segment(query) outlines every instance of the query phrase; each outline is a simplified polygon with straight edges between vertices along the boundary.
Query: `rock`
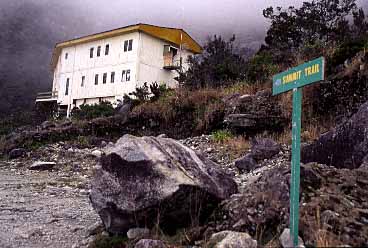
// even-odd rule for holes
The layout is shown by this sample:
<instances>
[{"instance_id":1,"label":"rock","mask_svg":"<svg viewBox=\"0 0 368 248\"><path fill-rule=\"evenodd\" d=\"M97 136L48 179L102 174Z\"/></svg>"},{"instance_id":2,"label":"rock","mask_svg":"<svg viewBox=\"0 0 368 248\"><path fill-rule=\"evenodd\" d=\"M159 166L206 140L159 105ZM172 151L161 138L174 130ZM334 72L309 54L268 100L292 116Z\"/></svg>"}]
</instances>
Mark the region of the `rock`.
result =
<instances>
[{"instance_id":1,"label":"rock","mask_svg":"<svg viewBox=\"0 0 368 248\"><path fill-rule=\"evenodd\" d=\"M55 123L54 123L50 121L45 121L41 124L41 128L45 130L48 129L56 127Z\"/></svg>"},{"instance_id":2,"label":"rock","mask_svg":"<svg viewBox=\"0 0 368 248\"><path fill-rule=\"evenodd\" d=\"M137 244L133 247L136 248L165 248L167 247L163 241L158 240L144 239L143 239L136 243Z\"/></svg>"},{"instance_id":3,"label":"rock","mask_svg":"<svg viewBox=\"0 0 368 248\"><path fill-rule=\"evenodd\" d=\"M160 138L167 138L167 135L165 134L161 134L156 137Z\"/></svg>"},{"instance_id":4,"label":"rock","mask_svg":"<svg viewBox=\"0 0 368 248\"><path fill-rule=\"evenodd\" d=\"M38 162L34 162L31 166L30 165L28 169L31 170L40 170L38 171L46 170L50 170L57 164L54 162L46 162L36 161Z\"/></svg>"},{"instance_id":5,"label":"rock","mask_svg":"<svg viewBox=\"0 0 368 248\"><path fill-rule=\"evenodd\" d=\"M127 237L130 239L142 239L148 237L150 233L150 230L146 228L130 228L127 233Z\"/></svg>"},{"instance_id":6,"label":"rock","mask_svg":"<svg viewBox=\"0 0 368 248\"><path fill-rule=\"evenodd\" d=\"M318 166L317 165L316 163L307 163L309 164L301 165L300 170L300 175L302 182L303 187L310 187L316 189L320 187L322 180L321 176L313 169L314 166Z\"/></svg>"},{"instance_id":7,"label":"rock","mask_svg":"<svg viewBox=\"0 0 368 248\"><path fill-rule=\"evenodd\" d=\"M179 227L184 227L190 225L194 215L199 223L206 219L220 202L237 192L237 186L231 177L219 169L218 165L175 140L167 138L145 137L136 137L129 135L125 135L112 147L106 150L106 155L101 158L101 168L97 169L91 184L90 199L94 208L100 216L107 230L112 233L119 234L124 234L132 227L143 227L152 228L156 223L160 223L165 230L173 232Z\"/></svg>"},{"instance_id":8,"label":"rock","mask_svg":"<svg viewBox=\"0 0 368 248\"><path fill-rule=\"evenodd\" d=\"M94 157L99 158L102 156L102 151L99 150L95 150L91 153Z\"/></svg>"},{"instance_id":9,"label":"rock","mask_svg":"<svg viewBox=\"0 0 368 248\"><path fill-rule=\"evenodd\" d=\"M90 236L95 235L102 232L103 231L103 227L100 221L97 222L92 225L88 227L88 236Z\"/></svg>"},{"instance_id":10,"label":"rock","mask_svg":"<svg viewBox=\"0 0 368 248\"><path fill-rule=\"evenodd\" d=\"M368 101L359 108L357 113L352 116L349 120L339 125L332 130L320 136L318 140L309 145L303 146L301 153L302 162L306 163L311 162L316 162L340 168L350 168L348 169L358 168L363 162L364 157L368 155Z\"/></svg>"},{"instance_id":11,"label":"rock","mask_svg":"<svg viewBox=\"0 0 368 248\"><path fill-rule=\"evenodd\" d=\"M251 171L257 167L257 163L254 159L252 155L253 154L247 154L247 155L243 157L236 160L235 161L235 166L241 171L247 172L247 173Z\"/></svg>"},{"instance_id":12,"label":"rock","mask_svg":"<svg viewBox=\"0 0 368 248\"><path fill-rule=\"evenodd\" d=\"M256 95L246 95L240 96L238 93L223 99L226 105L224 123L230 128L239 133L260 132L267 130L281 130L285 126L286 120L282 114L281 106L275 99L271 97L271 91L258 92Z\"/></svg>"},{"instance_id":13,"label":"rock","mask_svg":"<svg viewBox=\"0 0 368 248\"><path fill-rule=\"evenodd\" d=\"M9 159L15 159L21 157L22 157L26 154L26 150L22 148L15 148L17 149L12 149L9 153Z\"/></svg>"},{"instance_id":14,"label":"rock","mask_svg":"<svg viewBox=\"0 0 368 248\"><path fill-rule=\"evenodd\" d=\"M282 246L282 247L287 248L294 247L292 239L290 236L290 229L286 228L285 228L280 237L279 240ZM304 247L304 243L302 239L299 236L298 238L298 247Z\"/></svg>"},{"instance_id":15,"label":"rock","mask_svg":"<svg viewBox=\"0 0 368 248\"><path fill-rule=\"evenodd\" d=\"M251 153L253 158L258 161L260 160L269 159L280 152L281 148L281 147L278 143L271 139L267 138L256 138L251 141Z\"/></svg>"},{"instance_id":16,"label":"rock","mask_svg":"<svg viewBox=\"0 0 368 248\"><path fill-rule=\"evenodd\" d=\"M216 233L212 235L206 247L221 248L252 248L250 247L256 248L257 246L257 241L253 239L252 239L250 235L246 233L229 231L221 231L223 232Z\"/></svg>"}]
</instances>

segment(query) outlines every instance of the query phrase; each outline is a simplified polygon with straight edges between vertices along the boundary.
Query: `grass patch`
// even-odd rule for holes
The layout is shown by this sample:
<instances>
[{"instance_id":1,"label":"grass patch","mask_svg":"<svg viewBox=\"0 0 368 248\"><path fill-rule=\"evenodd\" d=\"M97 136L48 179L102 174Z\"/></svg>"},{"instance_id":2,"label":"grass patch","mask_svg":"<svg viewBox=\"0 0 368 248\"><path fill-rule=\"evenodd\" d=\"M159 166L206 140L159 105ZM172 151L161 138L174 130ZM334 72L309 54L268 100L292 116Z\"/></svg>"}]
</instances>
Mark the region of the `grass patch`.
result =
<instances>
[{"instance_id":1,"label":"grass patch","mask_svg":"<svg viewBox=\"0 0 368 248\"><path fill-rule=\"evenodd\" d=\"M213 142L214 141L218 143L224 143L229 140L233 138L234 138L234 136L230 131L226 130L218 130L212 133Z\"/></svg>"}]
</instances>

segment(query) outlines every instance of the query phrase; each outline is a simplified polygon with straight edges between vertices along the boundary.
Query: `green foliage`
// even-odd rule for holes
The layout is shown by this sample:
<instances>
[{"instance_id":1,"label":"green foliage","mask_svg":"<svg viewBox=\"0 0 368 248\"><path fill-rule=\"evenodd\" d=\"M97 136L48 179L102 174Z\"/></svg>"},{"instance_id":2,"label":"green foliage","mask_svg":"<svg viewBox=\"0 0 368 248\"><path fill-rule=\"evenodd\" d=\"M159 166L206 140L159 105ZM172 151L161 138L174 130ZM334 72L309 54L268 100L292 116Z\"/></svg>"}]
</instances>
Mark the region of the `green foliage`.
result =
<instances>
[{"instance_id":1,"label":"green foliage","mask_svg":"<svg viewBox=\"0 0 368 248\"><path fill-rule=\"evenodd\" d=\"M233 82L244 79L245 62L242 57L235 53L234 48L235 35L229 41L225 41L221 36L215 36L209 39L204 47L204 51L202 55L193 56L188 59L189 69L185 72L179 72L180 74L177 80L181 83L191 88L218 87L224 86Z\"/></svg>"},{"instance_id":2,"label":"green foliage","mask_svg":"<svg viewBox=\"0 0 368 248\"><path fill-rule=\"evenodd\" d=\"M264 17L271 21L271 26L267 33L265 41L269 47L288 50L288 51L297 49L306 44L313 44L318 41L328 44L332 42L339 42L345 40L349 35L351 30L348 21L346 17L353 14L357 11L356 0L314 0L310 2L304 2L300 8L296 8L292 6L286 9L279 7L275 9L271 6L263 11Z\"/></svg>"},{"instance_id":3,"label":"green foliage","mask_svg":"<svg viewBox=\"0 0 368 248\"><path fill-rule=\"evenodd\" d=\"M115 110L111 103L109 102L100 102L102 103L91 105L81 105L79 109L73 109L72 116L77 119L82 120L89 120L100 117L107 117L112 116L115 114Z\"/></svg>"},{"instance_id":4,"label":"green foliage","mask_svg":"<svg viewBox=\"0 0 368 248\"><path fill-rule=\"evenodd\" d=\"M226 130L218 130L214 132L213 131L212 136L214 141L220 143L222 143L234 137L234 136L230 131Z\"/></svg>"},{"instance_id":5,"label":"green foliage","mask_svg":"<svg viewBox=\"0 0 368 248\"><path fill-rule=\"evenodd\" d=\"M130 95L128 95L123 96L133 103L134 107L149 100L152 101L156 101L161 97L166 95L170 93L172 90L168 88L165 84L159 84L156 82L153 83L148 86L148 82L145 82L141 87L137 87L135 91L128 94ZM129 96L134 96L132 97Z\"/></svg>"},{"instance_id":6,"label":"green foliage","mask_svg":"<svg viewBox=\"0 0 368 248\"><path fill-rule=\"evenodd\" d=\"M273 63L273 59L271 53L270 53L266 51L261 51L251 58L247 63L246 78L248 82L254 82L252 83L260 82L264 82L274 75L278 70L278 66Z\"/></svg>"},{"instance_id":7,"label":"green foliage","mask_svg":"<svg viewBox=\"0 0 368 248\"><path fill-rule=\"evenodd\" d=\"M113 237L98 235L94 241L89 247L92 248L125 248L127 247L126 243L128 243L128 239L127 237L119 236L111 236Z\"/></svg>"},{"instance_id":8,"label":"green foliage","mask_svg":"<svg viewBox=\"0 0 368 248\"><path fill-rule=\"evenodd\" d=\"M354 57L358 52L363 51L366 47L368 43L368 39L366 38L367 39L350 40L339 45L329 59L327 64L328 68L328 72L332 72L335 70L336 66L343 64L347 59L350 59Z\"/></svg>"}]
</instances>

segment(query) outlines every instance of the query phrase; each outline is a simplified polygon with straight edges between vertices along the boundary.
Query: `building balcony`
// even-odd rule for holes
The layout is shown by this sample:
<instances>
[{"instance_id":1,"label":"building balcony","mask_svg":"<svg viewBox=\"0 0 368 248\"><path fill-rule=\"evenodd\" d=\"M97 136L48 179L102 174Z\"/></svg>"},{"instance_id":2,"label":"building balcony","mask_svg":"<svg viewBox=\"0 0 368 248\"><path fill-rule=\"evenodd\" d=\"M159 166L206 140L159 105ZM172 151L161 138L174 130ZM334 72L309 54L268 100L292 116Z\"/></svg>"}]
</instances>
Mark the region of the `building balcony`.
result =
<instances>
[{"instance_id":1,"label":"building balcony","mask_svg":"<svg viewBox=\"0 0 368 248\"><path fill-rule=\"evenodd\" d=\"M36 98L36 102L42 102L53 101L57 101L58 96L58 92L56 91L51 91L49 92L44 92L38 93Z\"/></svg>"}]
</instances>

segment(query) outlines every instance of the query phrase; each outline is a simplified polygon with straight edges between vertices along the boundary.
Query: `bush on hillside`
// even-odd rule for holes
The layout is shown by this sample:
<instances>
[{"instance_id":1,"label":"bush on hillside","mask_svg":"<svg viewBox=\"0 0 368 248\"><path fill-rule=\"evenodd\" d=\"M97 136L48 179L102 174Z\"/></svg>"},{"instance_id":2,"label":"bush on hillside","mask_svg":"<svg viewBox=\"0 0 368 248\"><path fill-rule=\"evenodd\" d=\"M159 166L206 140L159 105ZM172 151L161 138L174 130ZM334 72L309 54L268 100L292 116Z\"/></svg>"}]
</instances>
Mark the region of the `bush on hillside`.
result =
<instances>
[{"instance_id":1,"label":"bush on hillside","mask_svg":"<svg viewBox=\"0 0 368 248\"><path fill-rule=\"evenodd\" d=\"M73 109L72 113L72 117L76 119L83 120L90 120L95 118L112 116L115 114L115 110L111 103L103 101L104 102L98 103L100 104L86 105L82 105L78 108Z\"/></svg>"},{"instance_id":2,"label":"bush on hillside","mask_svg":"<svg viewBox=\"0 0 368 248\"><path fill-rule=\"evenodd\" d=\"M160 133L165 133L172 137L186 137L210 132L213 130L222 128L225 109L225 105L222 101L221 93L214 89L206 89L191 91L185 89L181 89L172 94L161 97L155 101L147 101L135 107L132 112L130 122L132 125L145 126L142 130L142 134L149 135L156 135Z\"/></svg>"}]
</instances>

